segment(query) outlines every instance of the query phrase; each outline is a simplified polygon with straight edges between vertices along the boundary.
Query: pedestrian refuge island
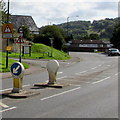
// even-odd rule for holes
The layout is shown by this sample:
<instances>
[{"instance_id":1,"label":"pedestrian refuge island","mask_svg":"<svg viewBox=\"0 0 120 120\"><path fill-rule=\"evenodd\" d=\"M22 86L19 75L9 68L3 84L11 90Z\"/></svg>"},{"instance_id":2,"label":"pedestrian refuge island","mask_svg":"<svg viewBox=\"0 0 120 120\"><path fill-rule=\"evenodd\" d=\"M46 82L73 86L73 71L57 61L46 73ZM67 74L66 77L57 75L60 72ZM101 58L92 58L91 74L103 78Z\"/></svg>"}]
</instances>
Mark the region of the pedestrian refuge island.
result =
<instances>
[{"instance_id":1,"label":"pedestrian refuge island","mask_svg":"<svg viewBox=\"0 0 120 120\"><path fill-rule=\"evenodd\" d=\"M50 80L46 83L37 83L33 85L38 87L41 86L46 87L50 87L61 88L64 86L57 83L57 74L59 67L59 62L56 60L51 60L49 61L48 61L47 65L46 65L48 73L49 79Z\"/></svg>"},{"instance_id":2,"label":"pedestrian refuge island","mask_svg":"<svg viewBox=\"0 0 120 120\"><path fill-rule=\"evenodd\" d=\"M34 91L29 88L25 89L23 89L23 80L24 72L25 70L23 65L21 64L23 63L17 62L16 62L12 64L10 68L10 70L12 75L13 81L13 89L11 90L7 90L2 93L2 95L7 97L14 98L25 98L30 97L35 95L39 95L41 93L38 91Z\"/></svg>"}]
</instances>

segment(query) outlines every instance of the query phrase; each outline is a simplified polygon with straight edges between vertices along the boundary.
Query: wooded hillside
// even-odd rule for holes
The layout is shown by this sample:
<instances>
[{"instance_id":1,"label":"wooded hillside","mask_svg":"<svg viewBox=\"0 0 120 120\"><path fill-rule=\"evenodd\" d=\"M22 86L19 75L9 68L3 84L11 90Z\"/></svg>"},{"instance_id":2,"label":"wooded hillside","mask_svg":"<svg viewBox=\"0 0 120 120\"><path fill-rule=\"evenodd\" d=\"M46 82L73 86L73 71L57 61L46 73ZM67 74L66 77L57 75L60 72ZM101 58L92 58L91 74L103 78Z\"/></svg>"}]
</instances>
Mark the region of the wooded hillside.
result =
<instances>
[{"instance_id":1,"label":"wooded hillside","mask_svg":"<svg viewBox=\"0 0 120 120\"><path fill-rule=\"evenodd\" d=\"M113 30L119 18L112 19L106 18L107 19L99 20L95 20L91 23L90 21L72 21L67 23L59 24L58 26L62 27L66 32L66 35L68 30L68 34L73 36L74 39L89 39L90 34L97 34L99 38L99 39L104 40L110 40L110 39L112 36Z\"/></svg>"}]
</instances>

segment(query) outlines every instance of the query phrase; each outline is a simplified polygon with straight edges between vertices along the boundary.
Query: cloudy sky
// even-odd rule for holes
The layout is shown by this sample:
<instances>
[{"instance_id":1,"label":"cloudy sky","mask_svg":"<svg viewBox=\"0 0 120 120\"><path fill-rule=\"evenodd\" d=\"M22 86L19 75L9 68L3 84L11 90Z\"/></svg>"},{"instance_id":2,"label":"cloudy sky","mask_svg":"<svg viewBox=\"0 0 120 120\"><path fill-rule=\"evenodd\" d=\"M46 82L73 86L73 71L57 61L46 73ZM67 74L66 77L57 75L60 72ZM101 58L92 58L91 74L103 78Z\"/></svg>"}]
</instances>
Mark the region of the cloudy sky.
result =
<instances>
[{"instance_id":1,"label":"cloudy sky","mask_svg":"<svg viewBox=\"0 0 120 120\"><path fill-rule=\"evenodd\" d=\"M44 26L49 24L58 24L66 22L68 17L69 17L69 21L84 20L88 21L88 20L92 21L94 20L98 20L106 18L114 18L118 17L118 4L119 0L18 0L10 0L10 13L14 15L28 15L32 16L36 23L38 27ZM6 2L6 6L8 0L4 0Z\"/></svg>"}]
</instances>

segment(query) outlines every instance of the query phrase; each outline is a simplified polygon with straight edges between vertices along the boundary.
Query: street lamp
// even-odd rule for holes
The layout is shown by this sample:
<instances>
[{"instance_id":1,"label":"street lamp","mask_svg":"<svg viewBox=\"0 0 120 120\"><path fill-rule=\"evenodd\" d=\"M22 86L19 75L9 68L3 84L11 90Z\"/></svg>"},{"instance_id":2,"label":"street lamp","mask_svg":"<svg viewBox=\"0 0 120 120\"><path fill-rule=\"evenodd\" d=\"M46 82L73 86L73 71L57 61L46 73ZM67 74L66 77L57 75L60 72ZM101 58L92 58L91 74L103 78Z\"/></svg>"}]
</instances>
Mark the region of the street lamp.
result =
<instances>
[{"instance_id":1,"label":"street lamp","mask_svg":"<svg viewBox=\"0 0 120 120\"><path fill-rule=\"evenodd\" d=\"M68 27L69 17L67 17L67 37L68 35Z\"/></svg>"},{"instance_id":2,"label":"street lamp","mask_svg":"<svg viewBox=\"0 0 120 120\"><path fill-rule=\"evenodd\" d=\"M69 18L70 18L72 17L67 17L67 36L69 36ZM80 17L77 15L75 16L71 16L74 17Z\"/></svg>"}]
</instances>

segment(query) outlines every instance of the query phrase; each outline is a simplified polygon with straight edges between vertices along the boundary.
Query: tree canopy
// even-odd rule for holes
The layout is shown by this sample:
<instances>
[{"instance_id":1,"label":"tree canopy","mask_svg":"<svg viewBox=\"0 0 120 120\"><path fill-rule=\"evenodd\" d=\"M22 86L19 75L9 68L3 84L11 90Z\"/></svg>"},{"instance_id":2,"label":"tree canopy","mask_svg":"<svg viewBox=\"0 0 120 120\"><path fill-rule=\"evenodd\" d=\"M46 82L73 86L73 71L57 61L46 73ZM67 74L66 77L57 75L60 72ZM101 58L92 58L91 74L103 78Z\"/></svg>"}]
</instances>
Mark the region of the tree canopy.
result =
<instances>
[{"instance_id":1,"label":"tree canopy","mask_svg":"<svg viewBox=\"0 0 120 120\"><path fill-rule=\"evenodd\" d=\"M113 34L113 35L110 41L114 46L115 47L119 49L120 49L120 18L114 29Z\"/></svg>"},{"instance_id":2,"label":"tree canopy","mask_svg":"<svg viewBox=\"0 0 120 120\"><path fill-rule=\"evenodd\" d=\"M41 28L40 29L40 34L35 36L34 41L33 42L37 43L41 43L45 44L49 46L51 46L51 37L53 40L53 47L57 49L62 49L62 47L65 41L64 31L62 29L55 25L47 25L49 26L45 26Z\"/></svg>"}]
</instances>

